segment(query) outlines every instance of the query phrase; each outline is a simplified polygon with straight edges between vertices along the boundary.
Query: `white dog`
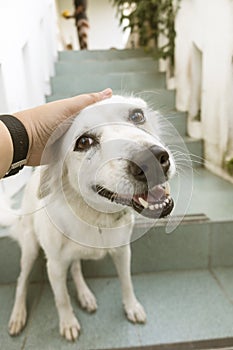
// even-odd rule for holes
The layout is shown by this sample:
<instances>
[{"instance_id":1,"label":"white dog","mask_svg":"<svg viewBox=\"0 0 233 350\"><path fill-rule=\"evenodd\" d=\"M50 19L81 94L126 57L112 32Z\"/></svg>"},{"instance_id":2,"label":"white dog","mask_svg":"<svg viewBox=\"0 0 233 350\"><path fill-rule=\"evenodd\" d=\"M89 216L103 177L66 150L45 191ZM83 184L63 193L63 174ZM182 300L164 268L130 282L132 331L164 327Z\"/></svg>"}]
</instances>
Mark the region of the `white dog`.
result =
<instances>
[{"instance_id":1,"label":"white dog","mask_svg":"<svg viewBox=\"0 0 233 350\"><path fill-rule=\"evenodd\" d=\"M26 322L26 298L28 277L41 245L46 255L48 275L52 287L59 316L60 332L67 340L76 340L80 331L80 326L72 308L66 285L67 270L71 265L71 272L77 291L77 296L81 306L89 312L97 310L96 299L84 280L81 269L81 259L102 259L108 252L113 259L121 282L123 303L127 318L134 323L145 323L146 315L143 308L135 296L132 284L130 270L130 243L134 221L133 210L147 217L157 219L168 215L173 207L173 201L170 195L167 181L175 171L174 161L168 149L164 147L159 139L159 115L148 108L147 103L138 98L114 96L109 100L98 103L83 110L73 121L68 131L53 146L49 147L47 153L50 157L50 165L41 167L37 170L26 188L22 208L22 214L13 229L13 235L18 241L22 250L20 275L18 279L14 306L9 323L9 334L16 335L22 330Z\"/></svg>"}]
</instances>

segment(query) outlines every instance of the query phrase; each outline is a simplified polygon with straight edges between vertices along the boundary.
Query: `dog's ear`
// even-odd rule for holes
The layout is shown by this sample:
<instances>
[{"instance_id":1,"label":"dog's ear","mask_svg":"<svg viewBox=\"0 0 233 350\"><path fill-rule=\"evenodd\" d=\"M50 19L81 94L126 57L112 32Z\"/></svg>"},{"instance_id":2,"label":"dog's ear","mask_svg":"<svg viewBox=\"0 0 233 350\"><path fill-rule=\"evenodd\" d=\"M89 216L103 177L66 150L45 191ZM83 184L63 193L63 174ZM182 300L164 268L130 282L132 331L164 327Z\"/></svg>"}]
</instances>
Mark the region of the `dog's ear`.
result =
<instances>
[{"instance_id":1,"label":"dog's ear","mask_svg":"<svg viewBox=\"0 0 233 350\"><path fill-rule=\"evenodd\" d=\"M62 166L60 162L56 163L58 164L54 164L41 167L40 172L40 177L39 184L37 192L37 198L39 199L43 199L48 196L60 192L62 189L67 183L68 182L67 169L65 165Z\"/></svg>"},{"instance_id":2,"label":"dog's ear","mask_svg":"<svg viewBox=\"0 0 233 350\"><path fill-rule=\"evenodd\" d=\"M48 166L44 166L46 167L41 168L40 173L40 178L37 194L38 199L41 199L46 197L50 194L52 193L52 186L50 173L50 167Z\"/></svg>"},{"instance_id":3,"label":"dog's ear","mask_svg":"<svg viewBox=\"0 0 233 350\"><path fill-rule=\"evenodd\" d=\"M56 191L56 184L58 183L59 171L59 163L60 165L59 159L61 159L60 153L61 145L61 141L60 139L54 142L50 140L49 142L53 142L52 144L48 143L42 157L41 162L42 166L40 169L40 177L39 186L37 191L37 195L38 199L41 199L46 197Z\"/></svg>"},{"instance_id":4,"label":"dog's ear","mask_svg":"<svg viewBox=\"0 0 233 350\"><path fill-rule=\"evenodd\" d=\"M42 166L40 170L40 180L38 189L37 194L38 199L42 199L50 195L55 194L62 189L63 184L62 181L66 180L67 170L65 166L65 159L68 149L69 151L71 140L74 140L73 134L75 134L76 130L71 131L66 129L71 126L74 118L70 118L70 119L58 127L50 139L43 154L41 161Z\"/></svg>"}]
</instances>

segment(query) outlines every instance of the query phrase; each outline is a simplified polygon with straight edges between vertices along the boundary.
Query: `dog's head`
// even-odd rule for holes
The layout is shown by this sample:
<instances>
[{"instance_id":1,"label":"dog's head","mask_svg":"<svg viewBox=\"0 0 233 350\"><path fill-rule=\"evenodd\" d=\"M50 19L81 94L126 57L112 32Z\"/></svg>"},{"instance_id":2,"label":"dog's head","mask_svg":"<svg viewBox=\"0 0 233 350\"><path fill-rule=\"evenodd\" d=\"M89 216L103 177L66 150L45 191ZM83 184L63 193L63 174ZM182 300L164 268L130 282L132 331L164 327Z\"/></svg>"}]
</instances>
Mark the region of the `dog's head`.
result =
<instances>
[{"instance_id":1,"label":"dog's head","mask_svg":"<svg viewBox=\"0 0 233 350\"><path fill-rule=\"evenodd\" d=\"M161 142L160 137L159 114L148 107L145 101L139 98L116 96L86 108L76 118L60 143L60 155L63 160L63 180L71 186L74 197L77 193L91 206L100 211L114 212L125 206L131 207L144 216L151 218L158 218L167 216L172 210L174 205L170 193L168 181L175 171L175 164L171 153Z\"/></svg>"}]
</instances>

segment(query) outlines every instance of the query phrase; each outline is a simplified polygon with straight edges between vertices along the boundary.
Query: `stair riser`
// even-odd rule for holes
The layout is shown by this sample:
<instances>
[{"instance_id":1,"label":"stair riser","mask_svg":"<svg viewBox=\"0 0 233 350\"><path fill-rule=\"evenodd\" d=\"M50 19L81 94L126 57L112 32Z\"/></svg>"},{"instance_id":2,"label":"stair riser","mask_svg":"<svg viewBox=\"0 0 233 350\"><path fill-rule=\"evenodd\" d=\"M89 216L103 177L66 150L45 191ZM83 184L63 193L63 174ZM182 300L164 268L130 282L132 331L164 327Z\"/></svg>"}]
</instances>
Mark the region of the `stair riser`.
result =
<instances>
[{"instance_id":1,"label":"stair riser","mask_svg":"<svg viewBox=\"0 0 233 350\"><path fill-rule=\"evenodd\" d=\"M110 50L108 51L100 50L84 51L86 50L80 51L63 51L59 52L59 60L76 61L86 60L87 59L104 60L109 59L107 60L116 59L120 59L135 58L146 57L149 55L142 49L138 49L134 50Z\"/></svg>"},{"instance_id":2,"label":"stair riser","mask_svg":"<svg viewBox=\"0 0 233 350\"><path fill-rule=\"evenodd\" d=\"M115 90L119 90L123 92L128 91L134 91L134 87L140 87L144 91L150 89L165 88L165 80L163 74L136 73L120 73L118 74L109 74L104 76L100 74L94 75L84 75L83 77L65 76L58 76L53 78L51 82L52 91L57 93L68 94L72 95L74 92L78 94L88 90L91 91L95 90L96 91L104 89L107 87L110 87Z\"/></svg>"},{"instance_id":3,"label":"stair riser","mask_svg":"<svg viewBox=\"0 0 233 350\"><path fill-rule=\"evenodd\" d=\"M201 222L202 223L194 222L191 224L182 224L171 234L166 234L163 226L153 228L143 236L132 244L132 273L134 274L155 272L156 271L174 270L205 269L209 267L224 266L233 266L233 255L232 222L219 223ZM17 244L7 237L0 238L0 264L1 268L0 283L6 283L15 282L18 276L19 272L20 250ZM100 261L88 261L84 262L84 274L88 277L94 277L115 276L116 272L111 259L108 257ZM38 281L45 277L45 263L43 257L43 252L40 256L35 265L31 277L31 281ZM219 229L221 232L221 238L219 234ZM135 232L139 232L136 227Z\"/></svg>"},{"instance_id":4,"label":"stair riser","mask_svg":"<svg viewBox=\"0 0 233 350\"><path fill-rule=\"evenodd\" d=\"M174 117L171 112L171 115L164 115L164 118L168 120L169 123L168 124L169 129L171 128L170 124L175 127L176 131L178 132L180 136L184 137L187 136L186 123L186 115L182 113L177 113Z\"/></svg>"},{"instance_id":5,"label":"stair riser","mask_svg":"<svg viewBox=\"0 0 233 350\"><path fill-rule=\"evenodd\" d=\"M203 155L203 143L201 140L197 140L195 141L191 141L186 143L187 149L192 160L193 161L192 166L195 168L202 167L204 162Z\"/></svg>"},{"instance_id":6,"label":"stair riser","mask_svg":"<svg viewBox=\"0 0 233 350\"><path fill-rule=\"evenodd\" d=\"M76 63L77 62L71 62L61 61L56 64L56 75L64 75L77 74L81 75L86 74L94 74L98 73L100 74L113 73L120 72L118 73L126 72L124 73L131 72L150 71L155 74L158 70L158 66L157 62L151 59L143 58L138 60L136 59L121 60L103 61L98 61L92 60L80 62Z\"/></svg>"}]
</instances>

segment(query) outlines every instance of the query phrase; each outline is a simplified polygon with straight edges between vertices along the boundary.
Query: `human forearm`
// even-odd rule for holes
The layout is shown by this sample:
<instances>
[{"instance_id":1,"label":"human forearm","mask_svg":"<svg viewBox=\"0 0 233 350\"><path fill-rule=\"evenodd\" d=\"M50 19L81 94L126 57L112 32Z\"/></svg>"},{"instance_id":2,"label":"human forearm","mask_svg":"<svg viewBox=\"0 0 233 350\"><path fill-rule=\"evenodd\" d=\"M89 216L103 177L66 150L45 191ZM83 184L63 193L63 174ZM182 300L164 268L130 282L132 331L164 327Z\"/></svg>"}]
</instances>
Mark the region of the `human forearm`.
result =
<instances>
[{"instance_id":1,"label":"human forearm","mask_svg":"<svg viewBox=\"0 0 233 350\"><path fill-rule=\"evenodd\" d=\"M11 136L6 126L0 120L0 178L1 178L6 174L10 167L12 162L13 156L13 145L12 141Z\"/></svg>"}]
</instances>

